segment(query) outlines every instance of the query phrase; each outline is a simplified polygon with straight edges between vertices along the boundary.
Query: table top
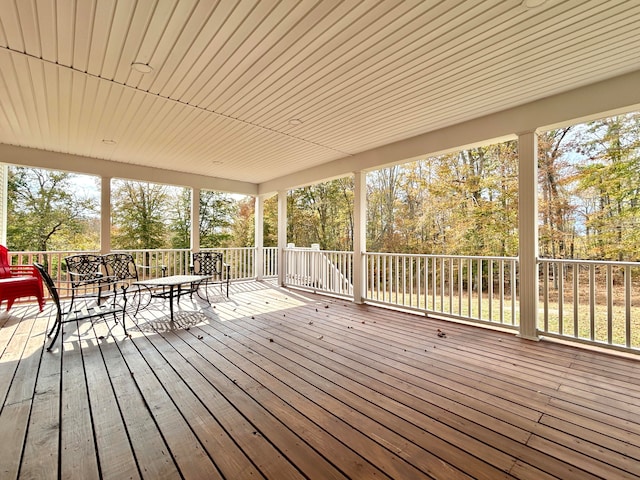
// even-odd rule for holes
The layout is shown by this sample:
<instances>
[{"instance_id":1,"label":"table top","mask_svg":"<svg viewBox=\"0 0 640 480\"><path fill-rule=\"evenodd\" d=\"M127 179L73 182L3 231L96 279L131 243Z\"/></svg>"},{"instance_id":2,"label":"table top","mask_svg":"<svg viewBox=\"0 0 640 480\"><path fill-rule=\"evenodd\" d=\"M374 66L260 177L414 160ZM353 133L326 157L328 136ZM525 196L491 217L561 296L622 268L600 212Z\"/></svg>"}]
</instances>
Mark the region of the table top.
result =
<instances>
[{"instance_id":1,"label":"table top","mask_svg":"<svg viewBox=\"0 0 640 480\"><path fill-rule=\"evenodd\" d=\"M200 282L215 277L211 275L173 275L171 276L161 277L153 279L150 279L133 282L134 285L161 286L176 286L184 284Z\"/></svg>"}]
</instances>

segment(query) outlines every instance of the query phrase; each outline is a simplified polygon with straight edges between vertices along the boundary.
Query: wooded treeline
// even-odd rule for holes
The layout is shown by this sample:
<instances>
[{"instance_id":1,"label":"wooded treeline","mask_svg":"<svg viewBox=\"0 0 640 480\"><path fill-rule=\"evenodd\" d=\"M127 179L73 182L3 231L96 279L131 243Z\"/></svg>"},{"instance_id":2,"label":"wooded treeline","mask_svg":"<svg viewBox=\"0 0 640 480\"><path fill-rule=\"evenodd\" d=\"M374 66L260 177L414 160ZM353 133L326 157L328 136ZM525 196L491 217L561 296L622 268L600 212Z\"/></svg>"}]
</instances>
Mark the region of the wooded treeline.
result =
<instances>
[{"instance_id":1,"label":"wooded treeline","mask_svg":"<svg viewBox=\"0 0 640 480\"><path fill-rule=\"evenodd\" d=\"M379 252L503 256L518 256L518 166L517 141L468 149L367 173L367 251ZM538 165L539 177L539 244L541 257L619 260L640 260L640 113L630 113L569 127L539 133ZM71 174L14 167L9 170L8 245L13 250L98 249L97 199L79 196ZM188 248L191 216L189 189L120 180L112 181L112 248L121 249ZM324 250L353 250L353 179L348 177L290 191L288 195L288 241L304 247L317 242ZM200 201L201 247L229 247L252 246L254 237L253 198L237 198L219 192L202 191ZM277 197L265 201L264 244L269 247L277 245Z\"/></svg>"},{"instance_id":2,"label":"wooded treeline","mask_svg":"<svg viewBox=\"0 0 640 480\"><path fill-rule=\"evenodd\" d=\"M503 256L518 256L518 166L517 141L469 149L379 170L367 174L367 250L377 252ZM640 261L640 113L630 113L569 127L539 133L538 159L539 189L539 248L541 257ZM353 187L350 178L290 191L289 210L289 240L304 246L315 243L328 250L350 250L353 225L351 209Z\"/></svg>"}]
</instances>

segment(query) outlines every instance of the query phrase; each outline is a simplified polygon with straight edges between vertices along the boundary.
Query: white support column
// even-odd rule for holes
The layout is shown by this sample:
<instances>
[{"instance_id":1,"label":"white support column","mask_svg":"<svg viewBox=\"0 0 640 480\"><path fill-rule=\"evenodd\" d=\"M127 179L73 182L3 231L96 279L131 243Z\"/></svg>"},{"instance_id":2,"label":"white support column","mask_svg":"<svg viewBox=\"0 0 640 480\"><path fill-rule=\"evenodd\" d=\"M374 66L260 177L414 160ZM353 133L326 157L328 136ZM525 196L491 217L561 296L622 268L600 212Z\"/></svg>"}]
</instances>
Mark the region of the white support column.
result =
<instances>
[{"instance_id":1,"label":"white support column","mask_svg":"<svg viewBox=\"0 0 640 480\"><path fill-rule=\"evenodd\" d=\"M364 254L366 251L366 212L367 208L366 199L366 172L359 171L354 173L354 221L353 244L353 286L354 302L358 304L364 303L366 296L366 263L364 260Z\"/></svg>"},{"instance_id":2,"label":"white support column","mask_svg":"<svg viewBox=\"0 0 640 480\"><path fill-rule=\"evenodd\" d=\"M256 280L260 281L263 280L264 274L264 249L263 251L264 243L264 197L259 195L255 197L254 222L255 220L254 231L255 259L255 270Z\"/></svg>"},{"instance_id":3,"label":"white support column","mask_svg":"<svg viewBox=\"0 0 640 480\"><path fill-rule=\"evenodd\" d=\"M537 331L538 299L538 216L537 199L538 183L537 160L537 148L538 138L535 131L518 134L519 176L519 242L520 316L520 337L532 340L538 340Z\"/></svg>"},{"instance_id":4,"label":"white support column","mask_svg":"<svg viewBox=\"0 0 640 480\"><path fill-rule=\"evenodd\" d=\"M101 176L101 217L100 240L100 248L101 254L108 254L111 250L111 177Z\"/></svg>"},{"instance_id":5,"label":"white support column","mask_svg":"<svg viewBox=\"0 0 640 480\"><path fill-rule=\"evenodd\" d=\"M200 233L199 229L200 211L200 190L196 188L192 188L191 197L191 220L190 243L190 247L192 252L198 252L200 249ZM189 258L189 263L191 260Z\"/></svg>"},{"instance_id":6,"label":"white support column","mask_svg":"<svg viewBox=\"0 0 640 480\"><path fill-rule=\"evenodd\" d=\"M279 285L283 286L285 285L286 271L286 260L285 249L287 245L287 190L283 191L278 191L278 281Z\"/></svg>"}]
</instances>

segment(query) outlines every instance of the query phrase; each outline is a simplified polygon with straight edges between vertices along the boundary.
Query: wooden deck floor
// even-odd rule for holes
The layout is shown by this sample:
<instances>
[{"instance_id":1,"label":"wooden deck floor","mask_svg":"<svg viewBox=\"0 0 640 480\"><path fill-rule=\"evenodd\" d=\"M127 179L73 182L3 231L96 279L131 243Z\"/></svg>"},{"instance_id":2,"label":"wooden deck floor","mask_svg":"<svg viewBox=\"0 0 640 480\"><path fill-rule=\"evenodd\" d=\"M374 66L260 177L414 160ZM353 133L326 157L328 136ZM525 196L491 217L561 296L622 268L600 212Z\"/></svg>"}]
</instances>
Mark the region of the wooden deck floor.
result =
<instances>
[{"instance_id":1,"label":"wooden deck floor","mask_svg":"<svg viewBox=\"0 0 640 480\"><path fill-rule=\"evenodd\" d=\"M211 309L185 297L171 325L166 304L159 300L135 319L129 319L129 339L113 321L65 325L64 341L51 352L42 351L52 307L34 317L34 307L19 306L0 318L0 478L125 479L284 479L299 478L408 479L431 478L615 479L640 477L640 359L623 358L546 342L533 343L505 334L273 287L270 283L247 282L233 285L230 299L214 295Z\"/></svg>"}]
</instances>

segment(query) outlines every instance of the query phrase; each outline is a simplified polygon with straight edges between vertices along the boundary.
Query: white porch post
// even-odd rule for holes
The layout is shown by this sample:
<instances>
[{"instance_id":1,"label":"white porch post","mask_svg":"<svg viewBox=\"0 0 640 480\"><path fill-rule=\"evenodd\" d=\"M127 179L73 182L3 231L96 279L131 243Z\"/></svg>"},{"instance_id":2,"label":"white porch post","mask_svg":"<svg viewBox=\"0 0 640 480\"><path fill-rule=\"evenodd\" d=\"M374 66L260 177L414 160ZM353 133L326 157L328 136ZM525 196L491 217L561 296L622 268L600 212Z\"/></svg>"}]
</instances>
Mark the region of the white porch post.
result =
<instances>
[{"instance_id":1,"label":"white porch post","mask_svg":"<svg viewBox=\"0 0 640 480\"><path fill-rule=\"evenodd\" d=\"M353 288L354 302L358 304L363 303L366 296L366 263L364 260L364 254L366 250L366 172L359 171L354 173L354 221L353 244Z\"/></svg>"},{"instance_id":2,"label":"white porch post","mask_svg":"<svg viewBox=\"0 0 640 480\"><path fill-rule=\"evenodd\" d=\"M537 331L538 297L538 268L537 264L538 252L538 219L537 196L538 185L537 166L537 147L538 139L536 131L518 134L519 173L519 241L520 317L520 337L532 340L538 340Z\"/></svg>"},{"instance_id":3,"label":"white porch post","mask_svg":"<svg viewBox=\"0 0 640 480\"><path fill-rule=\"evenodd\" d=\"M111 250L111 177L101 176L101 216L100 239L100 248L101 254L108 254Z\"/></svg>"},{"instance_id":4,"label":"white porch post","mask_svg":"<svg viewBox=\"0 0 640 480\"><path fill-rule=\"evenodd\" d=\"M255 197L254 222L254 233L255 255L255 270L256 280L261 281L264 276L264 249L263 251L264 243L264 197L260 195Z\"/></svg>"},{"instance_id":5,"label":"white porch post","mask_svg":"<svg viewBox=\"0 0 640 480\"><path fill-rule=\"evenodd\" d=\"M285 249L287 245L287 190L282 191L278 191L278 285L285 286L286 268L286 260Z\"/></svg>"},{"instance_id":6,"label":"white porch post","mask_svg":"<svg viewBox=\"0 0 640 480\"><path fill-rule=\"evenodd\" d=\"M196 188L192 188L191 197L191 220L190 243L191 252L198 252L200 249L200 234L199 230L200 210L200 190ZM191 262L190 257L187 261Z\"/></svg>"}]
</instances>

